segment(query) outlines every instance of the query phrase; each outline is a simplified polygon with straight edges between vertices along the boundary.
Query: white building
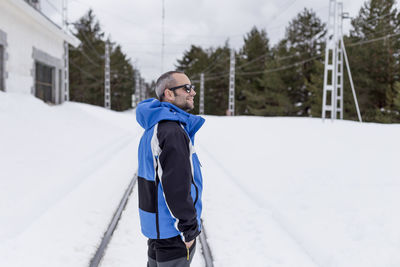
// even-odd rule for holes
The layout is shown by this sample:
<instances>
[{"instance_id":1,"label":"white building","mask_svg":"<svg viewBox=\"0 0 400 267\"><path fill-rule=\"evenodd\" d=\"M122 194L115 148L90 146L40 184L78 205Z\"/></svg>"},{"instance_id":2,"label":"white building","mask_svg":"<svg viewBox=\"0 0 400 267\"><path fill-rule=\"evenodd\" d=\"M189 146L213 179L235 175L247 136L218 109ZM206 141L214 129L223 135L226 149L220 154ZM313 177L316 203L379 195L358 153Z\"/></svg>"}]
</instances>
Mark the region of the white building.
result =
<instances>
[{"instance_id":1,"label":"white building","mask_svg":"<svg viewBox=\"0 0 400 267\"><path fill-rule=\"evenodd\" d=\"M57 104L69 99L68 79L68 43L76 47L80 42L77 38L68 34L61 28L40 12L40 0L0 0L0 90L7 92L16 92L32 94L46 102Z\"/></svg>"}]
</instances>

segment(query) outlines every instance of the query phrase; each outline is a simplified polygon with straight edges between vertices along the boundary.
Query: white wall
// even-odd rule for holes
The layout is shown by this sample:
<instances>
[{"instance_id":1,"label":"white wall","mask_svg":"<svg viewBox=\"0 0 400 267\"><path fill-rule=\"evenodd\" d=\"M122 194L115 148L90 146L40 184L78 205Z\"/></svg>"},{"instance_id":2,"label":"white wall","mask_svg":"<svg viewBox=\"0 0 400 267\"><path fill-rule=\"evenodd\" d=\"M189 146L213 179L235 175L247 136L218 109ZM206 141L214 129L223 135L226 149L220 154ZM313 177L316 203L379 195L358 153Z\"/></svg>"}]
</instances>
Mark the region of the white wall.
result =
<instances>
[{"instance_id":1,"label":"white wall","mask_svg":"<svg viewBox=\"0 0 400 267\"><path fill-rule=\"evenodd\" d=\"M57 36L44 27L17 7L7 1L0 0L0 29L7 34L7 41L8 45L4 51L8 54L8 58L5 63L5 71L9 73L5 82L6 92L17 92L31 94L34 86L34 79L33 75L34 64L34 60L32 56L33 51L33 47L45 52L53 57L62 60L64 51L63 46L63 39Z\"/></svg>"}]
</instances>

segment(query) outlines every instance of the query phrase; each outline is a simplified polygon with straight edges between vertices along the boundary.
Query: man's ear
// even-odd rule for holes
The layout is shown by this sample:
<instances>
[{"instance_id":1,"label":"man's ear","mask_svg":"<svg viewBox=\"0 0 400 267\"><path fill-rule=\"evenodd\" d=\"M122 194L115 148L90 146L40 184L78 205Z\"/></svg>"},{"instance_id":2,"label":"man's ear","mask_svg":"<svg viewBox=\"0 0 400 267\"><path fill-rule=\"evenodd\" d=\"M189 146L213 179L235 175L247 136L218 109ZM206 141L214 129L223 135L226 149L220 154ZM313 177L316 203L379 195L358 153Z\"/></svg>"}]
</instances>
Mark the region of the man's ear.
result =
<instances>
[{"instance_id":1,"label":"man's ear","mask_svg":"<svg viewBox=\"0 0 400 267\"><path fill-rule=\"evenodd\" d=\"M172 91L168 89L167 89L164 91L165 99L170 100L174 99L174 96L173 91Z\"/></svg>"}]
</instances>

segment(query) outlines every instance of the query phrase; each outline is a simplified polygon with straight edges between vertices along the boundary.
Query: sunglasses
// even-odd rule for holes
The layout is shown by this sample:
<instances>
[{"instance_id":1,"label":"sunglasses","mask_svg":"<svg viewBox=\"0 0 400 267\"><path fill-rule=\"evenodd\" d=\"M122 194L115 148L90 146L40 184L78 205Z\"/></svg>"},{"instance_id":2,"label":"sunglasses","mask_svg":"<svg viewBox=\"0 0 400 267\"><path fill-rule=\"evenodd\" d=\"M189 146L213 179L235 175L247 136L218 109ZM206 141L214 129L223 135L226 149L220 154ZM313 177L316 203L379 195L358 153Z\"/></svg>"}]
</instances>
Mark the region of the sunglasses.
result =
<instances>
[{"instance_id":1,"label":"sunglasses","mask_svg":"<svg viewBox=\"0 0 400 267\"><path fill-rule=\"evenodd\" d=\"M195 90L195 86L191 84L183 84L185 85L175 86L177 87L167 88L172 91L173 91L180 88L184 88L187 93L190 93L192 89L194 92Z\"/></svg>"}]
</instances>

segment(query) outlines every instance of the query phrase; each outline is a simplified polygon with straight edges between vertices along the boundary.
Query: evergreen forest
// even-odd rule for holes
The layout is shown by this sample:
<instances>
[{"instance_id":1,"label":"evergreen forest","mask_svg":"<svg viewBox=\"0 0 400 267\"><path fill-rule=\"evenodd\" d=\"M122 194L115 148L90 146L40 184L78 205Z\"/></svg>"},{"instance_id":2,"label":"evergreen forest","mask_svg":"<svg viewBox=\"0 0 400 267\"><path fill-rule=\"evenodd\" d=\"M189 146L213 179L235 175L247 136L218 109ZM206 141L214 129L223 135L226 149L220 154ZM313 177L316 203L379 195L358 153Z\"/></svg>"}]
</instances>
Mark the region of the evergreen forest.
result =
<instances>
[{"instance_id":1,"label":"evergreen forest","mask_svg":"<svg viewBox=\"0 0 400 267\"><path fill-rule=\"evenodd\" d=\"M271 45L266 29L254 27L244 34L242 48L235 50L235 115L321 117L325 52L325 41L327 37L327 27L312 9L304 8L286 26L284 37L276 45ZM363 121L387 123L400 123L400 12L396 9L394 0L367 0L359 10L357 16L351 19L351 31L343 37ZM104 106L104 57L105 35L91 10L75 24L75 34L83 43L76 49L70 47L70 97L72 101L84 102L100 106ZM225 115L228 109L230 49L229 39L222 46L212 47L203 47L192 44L175 63L176 70L184 71L192 80L196 87L200 87L200 74L204 73L205 104L204 109L206 115ZM125 110L131 108L131 97L135 89L134 75L136 71L119 45L107 38L111 45L111 72L112 110ZM346 68L344 68L344 120L358 120L356 109ZM148 95L154 97L151 86L146 84ZM198 114L199 108L197 104L192 113ZM195 103L199 103L199 92L195 98ZM154 80L149 83L154 85Z\"/></svg>"}]
</instances>

